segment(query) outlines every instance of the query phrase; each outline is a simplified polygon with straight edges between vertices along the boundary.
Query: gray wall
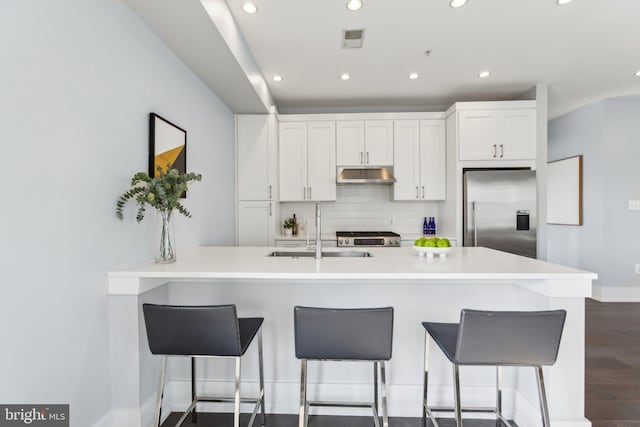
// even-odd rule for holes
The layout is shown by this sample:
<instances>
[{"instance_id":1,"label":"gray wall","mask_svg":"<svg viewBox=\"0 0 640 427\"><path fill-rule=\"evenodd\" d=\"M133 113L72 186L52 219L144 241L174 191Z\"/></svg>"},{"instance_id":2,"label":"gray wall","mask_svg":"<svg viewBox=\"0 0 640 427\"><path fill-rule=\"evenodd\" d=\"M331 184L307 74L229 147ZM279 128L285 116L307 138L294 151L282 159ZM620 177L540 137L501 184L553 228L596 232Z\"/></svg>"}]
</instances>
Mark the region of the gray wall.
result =
<instances>
[{"instance_id":1,"label":"gray wall","mask_svg":"<svg viewBox=\"0 0 640 427\"><path fill-rule=\"evenodd\" d=\"M549 161L556 160L580 154L583 154L583 204L584 226L548 225L548 260L596 272L600 275L597 284L604 287L619 287L640 285L640 275L635 274L635 264L640 263L640 213L628 211L628 200L640 198L640 96L606 99L549 121Z\"/></svg>"},{"instance_id":2,"label":"gray wall","mask_svg":"<svg viewBox=\"0 0 640 427\"><path fill-rule=\"evenodd\" d=\"M136 225L131 208L124 223L117 222L114 212L116 198L128 187L132 173L147 169L148 112L155 111L188 130L188 169L204 174L203 182L194 184L186 203L193 214L191 221L179 217L176 231L179 246L234 244L234 128L232 112L119 0L68 0L60 1L4 1L0 15L0 142L2 149L2 186L3 202L0 226L0 323L2 327L2 350L0 354L0 403L71 403L72 426L91 426L110 410L108 329L104 274L117 266L148 259L151 253L149 221Z\"/></svg>"}]
</instances>

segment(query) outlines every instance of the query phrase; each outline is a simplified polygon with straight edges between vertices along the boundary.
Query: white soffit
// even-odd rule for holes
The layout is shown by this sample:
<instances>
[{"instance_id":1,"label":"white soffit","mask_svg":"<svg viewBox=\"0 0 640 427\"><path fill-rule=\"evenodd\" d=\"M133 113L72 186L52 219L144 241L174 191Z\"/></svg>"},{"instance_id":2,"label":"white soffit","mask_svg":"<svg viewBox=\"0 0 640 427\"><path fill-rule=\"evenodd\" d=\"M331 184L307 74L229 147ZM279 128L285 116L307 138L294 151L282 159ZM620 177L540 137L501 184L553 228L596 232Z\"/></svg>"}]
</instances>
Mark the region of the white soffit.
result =
<instances>
[{"instance_id":1,"label":"white soffit","mask_svg":"<svg viewBox=\"0 0 640 427\"><path fill-rule=\"evenodd\" d=\"M128 5L201 80L235 113L267 113L274 103L272 95L256 62L225 1L217 0L123 0Z\"/></svg>"}]
</instances>

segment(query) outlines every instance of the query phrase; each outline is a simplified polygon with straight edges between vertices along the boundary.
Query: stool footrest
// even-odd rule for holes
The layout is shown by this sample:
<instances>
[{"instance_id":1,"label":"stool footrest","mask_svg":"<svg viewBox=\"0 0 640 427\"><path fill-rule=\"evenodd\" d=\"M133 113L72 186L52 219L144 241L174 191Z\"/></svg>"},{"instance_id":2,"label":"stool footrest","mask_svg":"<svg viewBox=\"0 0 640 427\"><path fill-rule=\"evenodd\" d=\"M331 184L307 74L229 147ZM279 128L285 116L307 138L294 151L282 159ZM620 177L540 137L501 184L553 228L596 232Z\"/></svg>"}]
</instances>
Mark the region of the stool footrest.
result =
<instances>
[{"instance_id":1,"label":"stool footrest","mask_svg":"<svg viewBox=\"0 0 640 427\"><path fill-rule=\"evenodd\" d=\"M323 407L339 407L362 408L368 408L375 407L375 403L371 402L349 402L327 401L307 401L308 406Z\"/></svg>"},{"instance_id":2,"label":"stool footrest","mask_svg":"<svg viewBox=\"0 0 640 427\"><path fill-rule=\"evenodd\" d=\"M496 409L491 407L465 407L461 408L461 412L484 413L496 413ZM433 412L454 412L455 408L451 407L437 406L425 407Z\"/></svg>"},{"instance_id":3,"label":"stool footrest","mask_svg":"<svg viewBox=\"0 0 640 427\"><path fill-rule=\"evenodd\" d=\"M178 421L176 427L181 426L188 416L194 409L197 403L202 402L214 403L235 402L235 398L231 397L203 396L196 396L196 397ZM252 426L256 416L264 397L263 391L261 391L259 398L241 398L239 403L250 403L255 404L248 426Z\"/></svg>"}]
</instances>

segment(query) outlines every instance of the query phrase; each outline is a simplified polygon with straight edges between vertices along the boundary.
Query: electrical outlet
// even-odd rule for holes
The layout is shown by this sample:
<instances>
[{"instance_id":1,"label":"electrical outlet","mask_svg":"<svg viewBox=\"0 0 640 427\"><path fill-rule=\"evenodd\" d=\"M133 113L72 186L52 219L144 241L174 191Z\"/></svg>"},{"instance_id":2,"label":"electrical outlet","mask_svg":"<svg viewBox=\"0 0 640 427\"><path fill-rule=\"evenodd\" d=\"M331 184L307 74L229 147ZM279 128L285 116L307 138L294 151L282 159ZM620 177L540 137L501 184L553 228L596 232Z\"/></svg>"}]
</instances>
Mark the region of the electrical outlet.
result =
<instances>
[{"instance_id":1,"label":"electrical outlet","mask_svg":"<svg viewBox=\"0 0 640 427\"><path fill-rule=\"evenodd\" d=\"M629 210L640 210L640 200L630 200L629 203Z\"/></svg>"},{"instance_id":2,"label":"electrical outlet","mask_svg":"<svg viewBox=\"0 0 640 427\"><path fill-rule=\"evenodd\" d=\"M636 274L640 274L640 264L636 264L635 269Z\"/></svg>"}]
</instances>

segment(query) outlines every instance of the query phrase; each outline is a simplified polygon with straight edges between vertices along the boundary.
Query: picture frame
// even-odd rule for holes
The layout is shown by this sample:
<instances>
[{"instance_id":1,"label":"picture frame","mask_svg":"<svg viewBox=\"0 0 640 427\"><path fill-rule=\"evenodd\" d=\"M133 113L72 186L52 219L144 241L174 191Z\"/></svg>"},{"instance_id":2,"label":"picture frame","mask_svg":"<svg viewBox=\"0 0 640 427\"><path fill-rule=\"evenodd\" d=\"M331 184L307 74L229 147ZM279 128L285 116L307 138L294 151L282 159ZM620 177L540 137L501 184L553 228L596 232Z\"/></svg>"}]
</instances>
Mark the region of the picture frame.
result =
<instances>
[{"instance_id":1,"label":"picture frame","mask_svg":"<svg viewBox=\"0 0 640 427\"><path fill-rule=\"evenodd\" d=\"M552 161L547 163L547 224L583 226L583 155L578 155L571 157Z\"/></svg>"},{"instance_id":2,"label":"picture frame","mask_svg":"<svg viewBox=\"0 0 640 427\"><path fill-rule=\"evenodd\" d=\"M160 166L164 169L168 167L177 169L181 173L186 173L187 169L187 131L166 119L151 111L149 115L149 139L148 174L152 178L158 175L157 167ZM181 197L186 199L186 191Z\"/></svg>"}]
</instances>

